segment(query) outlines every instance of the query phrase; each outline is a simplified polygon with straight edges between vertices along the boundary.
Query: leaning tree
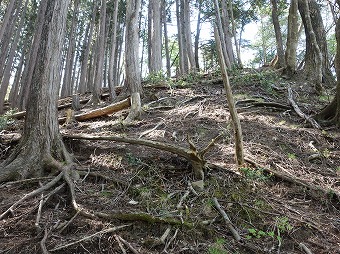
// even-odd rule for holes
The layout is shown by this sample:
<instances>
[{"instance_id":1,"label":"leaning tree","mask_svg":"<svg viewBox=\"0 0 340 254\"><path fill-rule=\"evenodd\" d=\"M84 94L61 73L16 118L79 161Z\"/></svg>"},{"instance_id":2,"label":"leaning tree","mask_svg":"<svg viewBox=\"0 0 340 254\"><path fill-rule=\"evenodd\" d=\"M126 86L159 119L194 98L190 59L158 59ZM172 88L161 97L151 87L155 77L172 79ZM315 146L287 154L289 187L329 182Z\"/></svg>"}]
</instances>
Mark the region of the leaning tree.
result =
<instances>
[{"instance_id":1,"label":"leaning tree","mask_svg":"<svg viewBox=\"0 0 340 254\"><path fill-rule=\"evenodd\" d=\"M22 138L15 150L0 166L0 182L42 175L46 169L52 169L56 170L56 166L61 168L61 161L66 162L71 162L70 157L64 146L59 130L59 126L57 116L57 105L58 91L60 80L60 68L68 5L71 0L48 0L41 1L40 5L35 29L35 33L28 64L33 66L32 77L29 79L32 84L24 84L30 87L29 99L27 105L26 119Z\"/></svg>"}]
</instances>

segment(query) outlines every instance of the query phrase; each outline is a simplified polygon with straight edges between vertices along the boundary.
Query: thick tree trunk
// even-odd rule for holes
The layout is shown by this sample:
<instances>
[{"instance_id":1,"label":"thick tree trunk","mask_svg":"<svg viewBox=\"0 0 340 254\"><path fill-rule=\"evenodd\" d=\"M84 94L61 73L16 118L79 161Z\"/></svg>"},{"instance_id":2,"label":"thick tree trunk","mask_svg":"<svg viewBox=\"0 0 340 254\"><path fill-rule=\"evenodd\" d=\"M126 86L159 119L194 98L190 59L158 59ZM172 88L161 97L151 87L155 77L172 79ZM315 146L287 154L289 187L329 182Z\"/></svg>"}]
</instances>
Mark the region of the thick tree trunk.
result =
<instances>
[{"instance_id":1,"label":"thick tree trunk","mask_svg":"<svg viewBox=\"0 0 340 254\"><path fill-rule=\"evenodd\" d=\"M327 84L333 84L334 82L330 69L327 46L325 29L322 21L322 17L320 12L320 8L315 0L298 0L298 7L301 15L305 30L306 36L306 44L305 65L303 71L306 79L313 83L316 90L316 92L321 92L321 84L323 80Z\"/></svg>"},{"instance_id":2,"label":"thick tree trunk","mask_svg":"<svg viewBox=\"0 0 340 254\"><path fill-rule=\"evenodd\" d=\"M131 95L131 109L129 114L125 120L127 122L134 120L140 116L141 112L141 102L140 95L142 91L141 80L139 65L139 28L138 23L139 17L139 13L141 1L139 0L132 0L127 2L126 21L126 29L125 62L125 66L126 76L125 83Z\"/></svg>"},{"instance_id":3,"label":"thick tree trunk","mask_svg":"<svg viewBox=\"0 0 340 254\"><path fill-rule=\"evenodd\" d=\"M337 83L335 96L331 103L320 112L316 117L317 120L326 121L326 124L336 125L340 128L340 18L338 18L336 24L336 29L335 29L337 45L335 63L337 79ZM338 8L340 7L340 0L335 1L337 2Z\"/></svg>"},{"instance_id":4,"label":"thick tree trunk","mask_svg":"<svg viewBox=\"0 0 340 254\"><path fill-rule=\"evenodd\" d=\"M230 20L228 12L227 2L226 1L228 0L222 0L221 3L221 13L222 13L221 17L223 32L224 37L220 37L224 39L228 56L230 63L232 66L235 62L235 57L233 51L232 38L232 33L230 30Z\"/></svg>"},{"instance_id":5,"label":"thick tree trunk","mask_svg":"<svg viewBox=\"0 0 340 254\"><path fill-rule=\"evenodd\" d=\"M294 74L296 70L297 53L297 49L299 37L298 12L298 0L291 0L289 11L288 20L288 29L287 36L286 49L285 56L286 66L283 72L283 76L288 79L292 77Z\"/></svg>"},{"instance_id":6,"label":"thick tree trunk","mask_svg":"<svg viewBox=\"0 0 340 254\"><path fill-rule=\"evenodd\" d=\"M32 176L41 175L47 167L50 169L55 160L70 162L70 158L65 148L59 132L59 125L57 119L57 110L56 103L58 95L58 89L60 81L60 74L61 54L64 36L67 11L70 0L47 0L41 2L38 15L38 22L37 26L42 28L36 30L31 50L37 52L36 59L31 58L32 70L29 98L27 106L27 112L23 135L19 145L7 160L0 165L0 182L20 178L26 178Z\"/></svg>"},{"instance_id":7,"label":"thick tree trunk","mask_svg":"<svg viewBox=\"0 0 340 254\"><path fill-rule=\"evenodd\" d=\"M272 8L272 20L274 28L276 40L276 44L277 54L278 59L276 65L273 67L278 68L285 67L285 62L284 53L282 36L280 23L279 22L278 11L277 0L271 0Z\"/></svg>"}]
</instances>

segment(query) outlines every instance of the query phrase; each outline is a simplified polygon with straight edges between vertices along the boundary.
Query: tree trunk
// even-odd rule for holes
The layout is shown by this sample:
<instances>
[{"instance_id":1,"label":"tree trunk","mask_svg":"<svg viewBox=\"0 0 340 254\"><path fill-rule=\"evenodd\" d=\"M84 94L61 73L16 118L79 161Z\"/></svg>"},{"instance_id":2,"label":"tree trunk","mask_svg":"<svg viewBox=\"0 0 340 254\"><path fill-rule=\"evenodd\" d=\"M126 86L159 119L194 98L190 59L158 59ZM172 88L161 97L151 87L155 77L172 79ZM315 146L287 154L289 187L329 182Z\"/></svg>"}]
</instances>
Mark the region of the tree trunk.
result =
<instances>
[{"instance_id":1,"label":"tree trunk","mask_svg":"<svg viewBox=\"0 0 340 254\"><path fill-rule=\"evenodd\" d=\"M294 74L296 70L297 53L297 49L299 37L298 12L298 0L291 0L289 11L288 20L288 29L287 36L286 49L285 56L286 66L283 72L283 76L288 79L292 77Z\"/></svg>"},{"instance_id":2,"label":"tree trunk","mask_svg":"<svg viewBox=\"0 0 340 254\"><path fill-rule=\"evenodd\" d=\"M125 83L131 95L131 109L129 114L125 120L127 123L132 121L139 117L141 113L141 102L140 95L142 91L141 80L139 65L139 27L138 25L141 0L133 0L127 1L126 20L126 29L125 62L125 66L126 78Z\"/></svg>"},{"instance_id":3,"label":"tree trunk","mask_svg":"<svg viewBox=\"0 0 340 254\"><path fill-rule=\"evenodd\" d=\"M4 74L1 81L0 94L0 114L4 114L4 104L5 98L9 84L10 80L12 67L14 60L20 37L20 34L24 23L26 11L27 10L28 0L26 0L26 2L20 16L21 16L20 24L18 26L15 37L12 42L11 49L9 54L4 72Z\"/></svg>"},{"instance_id":4,"label":"tree trunk","mask_svg":"<svg viewBox=\"0 0 340 254\"><path fill-rule=\"evenodd\" d=\"M215 0L214 3L215 9L215 13L216 17L215 20L217 28L217 33L218 31L219 38L225 38L223 30L221 17L220 13L220 9L219 5L218 0ZM227 50L227 46L225 40L220 40L224 59L224 63L226 64L227 68L231 68L231 62L228 55Z\"/></svg>"},{"instance_id":5,"label":"tree trunk","mask_svg":"<svg viewBox=\"0 0 340 254\"><path fill-rule=\"evenodd\" d=\"M92 40L95 21L96 12L97 8L97 0L93 0L92 18L89 22L87 31L89 31L84 38L83 51L81 59L81 71L79 82L78 91L80 94L84 94L87 90L89 81L88 76L89 65L89 61L91 45Z\"/></svg>"},{"instance_id":6,"label":"tree trunk","mask_svg":"<svg viewBox=\"0 0 340 254\"><path fill-rule=\"evenodd\" d=\"M187 52L187 56L189 63L189 72L196 72L196 66L195 59L192 42L191 33L190 11L190 7L189 5L190 1L188 0L182 0L183 2L183 15L180 16L183 18L184 30L183 28L185 39L185 43L186 41L185 47Z\"/></svg>"},{"instance_id":7,"label":"tree trunk","mask_svg":"<svg viewBox=\"0 0 340 254\"><path fill-rule=\"evenodd\" d=\"M319 7L315 0L298 0L298 7L301 15L305 30L306 38L306 45L305 64L303 72L307 80L314 84L315 91L320 93L322 88L321 84L323 80L326 84L330 84L335 83L330 70L325 30L323 25L322 18Z\"/></svg>"},{"instance_id":8,"label":"tree trunk","mask_svg":"<svg viewBox=\"0 0 340 254\"><path fill-rule=\"evenodd\" d=\"M229 4L230 16L231 21L232 29L234 40L237 56L237 61L240 68L242 68L243 65L242 62L240 48L240 43L238 43L237 38L236 26L234 16L233 5L233 1L231 0L229 0ZM240 36L240 40L238 41L241 41L241 33ZM241 27L241 31L243 30Z\"/></svg>"},{"instance_id":9,"label":"tree trunk","mask_svg":"<svg viewBox=\"0 0 340 254\"><path fill-rule=\"evenodd\" d=\"M7 29L8 24L10 20L11 16L13 16L13 11L15 4L16 0L10 0L10 1L7 7L4 18L3 19L0 30L0 41L2 41L4 34Z\"/></svg>"},{"instance_id":10,"label":"tree trunk","mask_svg":"<svg viewBox=\"0 0 340 254\"><path fill-rule=\"evenodd\" d=\"M199 41L201 29L201 20L202 4L202 0L197 0L198 6L198 14L196 26L196 31L194 47L195 49L195 58L196 68L199 72L200 67L199 64Z\"/></svg>"},{"instance_id":11,"label":"tree trunk","mask_svg":"<svg viewBox=\"0 0 340 254\"><path fill-rule=\"evenodd\" d=\"M326 121L327 126L328 125L336 125L340 128L340 18L338 18L336 24L335 32L337 44L335 61L335 65L337 78L337 83L335 96L331 103L326 107L318 114L317 113L316 118L317 120ZM340 9L340 0L335 1Z\"/></svg>"},{"instance_id":12,"label":"tree trunk","mask_svg":"<svg viewBox=\"0 0 340 254\"><path fill-rule=\"evenodd\" d=\"M95 54L96 60L95 68L94 79L92 90L92 102L95 106L96 105L98 104L100 100L99 95L100 97L100 90L102 86L103 80L103 73L105 49L105 38L106 16L106 0L102 0L101 8L100 13L100 25L99 34L97 38L97 45Z\"/></svg>"},{"instance_id":13,"label":"tree trunk","mask_svg":"<svg viewBox=\"0 0 340 254\"><path fill-rule=\"evenodd\" d=\"M111 34L112 32L111 40L111 44L110 55L108 73L108 80L109 84L110 98L112 102L116 97L115 88L116 84L115 81L114 76L115 68L114 70L115 63L117 60L116 56L117 40L117 29L118 25L117 23L118 17L118 13L119 1L115 0L114 4L114 8L112 24L112 29Z\"/></svg>"},{"instance_id":14,"label":"tree trunk","mask_svg":"<svg viewBox=\"0 0 340 254\"><path fill-rule=\"evenodd\" d=\"M224 38L225 43L228 56L230 63L232 66L235 62L235 59L233 51L232 38L231 39L232 33L230 30L230 21L228 11L227 3L226 1L228 0L222 0L221 3L221 10L222 16L221 14L221 19L223 26L222 25L223 31L223 36L225 36L220 38Z\"/></svg>"},{"instance_id":15,"label":"tree trunk","mask_svg":"<svg viewBox=\"0 0 340 254\"><path fill-rule=\"evenodd\" d=\"M276 44L277 54L278 59L276 64L274 67L278 69L282 67L285 67L285 62L284 53L282 36L280 23L279 22L278 11L277 0L271 0L272 8L272 20L274 28L276 40Z\"/></svg>"},{"instance_id":16,"label":"tree trunk","mask_svg":"<svg viewBox=\"0 0 340 254\"><path fill-rule=\"evenodd\" d=\"M73 88L71 84L73 65L75 53L76 41L76 35L77 33L75 31L77 22L77 18L79 6L79 0L75 0L74 3L74 9L72 19L71 26L68 38L69 43L68 44L68 48L67 50L65 62L66 62L64 71L63 84L62 82L61 98L63 98L69 96L73 93Z\"/></svg>"},{"instance_id":17,"label":"tree trunk","mask_svg":"<svg viewBox=\"0 0 340 254\"><path fill-rule=\"evenodd\" d=\"M219 59L223 82L226 93L228 106L233 126L234 131L235 145L235 152L237 163L239 167L243 166L245 162L244 158L243 139L242 130L239 118L237 113L233 96L231 88L227 71L227 67L224 61L223 50L220 37L217 29L215 25L214 29L215 39L217 46L218 55Z\"/></svg>"},{"instance_id":18,"label":"tree trunk","mask_svg":"<svg viewBox=\"0 0 340 254\"><path fill-rule=\"evenodd\" d=\"M149 74L155 73L159 73L162 69L162 34L161 11L161 0L149 0L149 16L150 14L149 20L148 31L150 40L149 41Z\"/></svg>"},{"instance_id":19,"label":"tree trunk","mask_svg":"<svg viewBox=\"0 0 340 254\"><path fill-rule=\"evenodd\" d=\"M58 89L61 77L60 76L61 54L65 31L65 26L67 15L67 9L69 4L69 0L47 0L41 2L38 15L37 29L34 38L32 46L32 51L37 52L36 59L32 58L28 64L32 65L32 76L29 80L31 81L30 90L23 136L19 144L9 158L0 165L0 182L16 179L21 179L41 175L45 169L51 170L52 164L55 164L55 160L70 162L70 158L65 148L59 132L59 127L57 119L57 110L56 103L58 95Z\"/></svg>"},{"instance_id":20,"label":"tree trunk","mask_svg":"<svg viewBox=\"0 0 340 254\"><path fill-rule=\"evenodd\" d=\"M169 47L169 41L167 23L167 11L166 13L167 7L166 0L163 0L163 9L162 7L163 12L163 16L164 34L164 47L166 59L166 68L167 72L166 73L168 78L172 77L171 76L171 63Z\"/></svg>"}]
</instances>

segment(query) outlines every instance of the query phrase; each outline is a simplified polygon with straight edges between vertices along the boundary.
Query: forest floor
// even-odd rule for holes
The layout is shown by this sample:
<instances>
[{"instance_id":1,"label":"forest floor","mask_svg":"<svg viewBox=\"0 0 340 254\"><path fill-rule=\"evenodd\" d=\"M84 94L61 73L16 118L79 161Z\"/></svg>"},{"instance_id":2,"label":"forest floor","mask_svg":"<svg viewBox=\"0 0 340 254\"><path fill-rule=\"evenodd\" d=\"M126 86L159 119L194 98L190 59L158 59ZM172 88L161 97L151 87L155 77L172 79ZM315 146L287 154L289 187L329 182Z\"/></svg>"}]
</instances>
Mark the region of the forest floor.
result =
<instances>
[{"instance_id":1,"label":"forest floor","mask_svg":"<svg viewBox=\"0 0 340 254\"><path fill-rule=\"evenodd\" d=\"M55 193L43 206L39 223L35 226L41 195L24 202L10 215L0 221L0 253L42 253L40 245L43 241L49 253L206 253L210 254L263 253L340 253L340 131L333 127L318 129L312 128L289 107L287 100L287 87L291 85L295 100L303 112L311 116L328 103L329 97L312 94L311 86L301 81L287 81L281 79L271 72L244 72L232 73L231 83L243 130L245 155L249 162L239 170L235 163L233 131L222 82L217 76L192 76L169 83L154 79L145 85L144 112L139 121L124 125L122 120L128 115L128 109L97 119L61 126L62 134L88 134L98 136L116 136L157 141L188 148L187 135L198 149L202 149L221 133L222 137L208 152L205 157L210 166L204 182L204 189L193 191L196 181L189 162L174 154L148 147L110 141L97 141L65 139L68 149L74 156L79 172L83 173L76 183L76 196L78 204L89 210L112 214L112 219L86 218L74 211L71 207L66 186ZM23 196L39 187L39 181L6 183L0 185L0 214ZM22 129L22 121L16 120L7 125L6 129L1 131L0 156L3 161L16 144L7 139L19 136ZM216 208L215 198L229 217L233 226L241 237L240 241L235 240L227 223ZM47 182L48 178L40 180L40 184ZM267 102L279 103L283 107L272 104Z\"/></svg>"}]
</instances>

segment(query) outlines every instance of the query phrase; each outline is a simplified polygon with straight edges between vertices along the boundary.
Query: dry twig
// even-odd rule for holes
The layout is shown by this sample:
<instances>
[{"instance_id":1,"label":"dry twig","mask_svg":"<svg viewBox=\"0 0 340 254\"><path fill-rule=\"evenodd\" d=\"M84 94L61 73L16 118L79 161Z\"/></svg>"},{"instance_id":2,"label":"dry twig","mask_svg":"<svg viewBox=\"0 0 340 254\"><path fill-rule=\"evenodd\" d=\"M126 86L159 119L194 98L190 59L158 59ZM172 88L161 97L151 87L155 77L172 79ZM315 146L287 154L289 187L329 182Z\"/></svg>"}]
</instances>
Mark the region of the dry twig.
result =
<instances>
[{"instance_id":1,"label":"dry twig","mask_svg":"<svg viewBox=\"0 0 340 254\"><path fill-rule=\"evenodd\" d=\"M224 219L235 240L238 241L242 240L239 234L233 226L232 223L229 218L225 211L223 210L218 201L217 198L213 197L214 204L216 208L222 216Z\"/></svg>"}]
</instances>

